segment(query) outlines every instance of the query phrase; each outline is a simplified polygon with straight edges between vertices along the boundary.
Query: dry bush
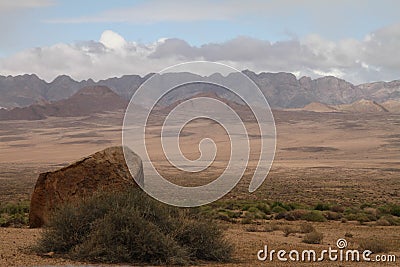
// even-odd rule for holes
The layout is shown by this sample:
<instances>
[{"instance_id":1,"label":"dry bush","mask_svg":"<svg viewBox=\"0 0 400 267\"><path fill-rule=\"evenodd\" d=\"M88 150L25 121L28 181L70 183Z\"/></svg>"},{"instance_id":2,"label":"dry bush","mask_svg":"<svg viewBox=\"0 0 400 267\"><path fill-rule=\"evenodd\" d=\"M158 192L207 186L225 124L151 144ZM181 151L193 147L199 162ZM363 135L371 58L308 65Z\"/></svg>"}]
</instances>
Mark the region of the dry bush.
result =
<instances>
[{"instance_id":1,"label":"dry bush","mask_svg":"<svg viewBox=\"0 0 400 267\"><path fill-rule=\"evenodd\" d=\"M173 264L188 264L197 260L224 261L230 261L232 253L232 247L223 237L223 232L216 224L193 215L185 210L163 204L153 199L141 190L134 189L117 193L119 194L105 193L98 194L79 203L63 205L55 212L48 227L39 241L37 248L38 252L47 252L52 251L56 253L75 260L99 262L104 263L120 263Z\"/></svg>"},{"instance_id":2,"label":"dry bush","mask_svg":"<svg viewBox=\"0 0 400 267\"><path fill-rule=\"evenodd\" d=\"M304 237L302 241L305 243L310 244L321 244L323 239L323 234L319 232L315 231L312 232L308 233L304 236Z\"/></svg>"},{"instance_id":3,"label":"dry bush","mask_svg":"<svg viewBox=\"0 0 400 267\"><path fill-rule=\"evenodd\" d=\"M289 235L297 232L297 229L294 227L290 226L286 226L282 228L282 230L284 234L285 237L289 236Z\"/></svg>"},{"instance_id":4,"label":"dry bush","mask_svg":"<svg viewBox=\"0 0 400 267\"><path fill-rule=\"evenodd\" d=\"M362 250L369 250L373 252L374 253L378 253L387 252L389 251L389 247L387 243L383 240L377 238L373 238L371 239L361 239L359 242L359 248Z\"/></svg>"},{"instance_id":5,"label":"dry bush","mask_svg":"<svg viewBox=\"0 0 400 267\"><path fill-rule=\"evenodd\" d=\"M315 230L315 229L312 224L306 222L301 224L300 225L300 232L303 233L307 233L314 232Z\"/></svg>"}]
</instances>

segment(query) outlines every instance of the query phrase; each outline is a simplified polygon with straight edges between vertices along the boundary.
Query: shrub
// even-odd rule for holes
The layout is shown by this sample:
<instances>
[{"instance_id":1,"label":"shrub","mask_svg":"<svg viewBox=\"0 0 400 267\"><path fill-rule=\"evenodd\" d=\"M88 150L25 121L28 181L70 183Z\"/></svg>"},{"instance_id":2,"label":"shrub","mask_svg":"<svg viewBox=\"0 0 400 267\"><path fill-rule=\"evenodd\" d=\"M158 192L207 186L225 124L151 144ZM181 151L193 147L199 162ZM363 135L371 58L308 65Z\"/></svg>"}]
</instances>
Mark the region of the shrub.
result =
<instances>
[{"instance_id":1,"label":"shrub","mask_svg":"<svg viewBox=\"0 0 400 267\"><path fill-rule=\"evenodd\" d=\"M22 227L27 225L28 223L28 216L23 214L1 214L0 219L0 227Z\"/></svg>"},{"instance_id":2,"label":"shrub","mask_svg":"<svg viewBox=\"0 0 400 267\"><path fill-rule=\"evenodd\" d=\"M271 206L272 210L273 209L277 207L280 207L284 209L286 211L288 211L292 209L290 206L278 201L274 202Z\"/></svg>"},{"instance_id":3,"label":"shrub","mask_svg":"<svg viewBox=\"0 0 400 267\"><path fill-rule=\"evenodd\" d=\"M258 228L254 225L250 225L244 229L246 230L244 231L249 232L257 232L258 230Z\"/></svg>"},{"instance_id":4,"label":"shrub","mask_svg":"<svg viewBox=\"0 0 400 267\"><path fill-rule=\"evenodd\" d=\"M29 211L29 202L25 201L27 202L10 203L4 204L0 204L0 227L22 227L27 225L28 223Z\"/></svg>"},{"instance_id":5,"label":"shrub","mask_svg":"<svg viewBox=\"0 0 400 267\"><path fill-rule=\"evenodd\" d=\"M400 205L393 205L390 210L390 214L394 216L400 217Z\"/></svg>"},{"instance_id":6,"label":"shrub","mask_svg":"<svg viewBox=\"0 0 400 267\"><path fill-rule=\"evenodd\" d=\"M109 263L138 263L161 264L186 264L196 260L229 261L233 248L224 240L222 231L215 224L205 220L198 220L199 216L191 215L187 210L171 207L154 200L138 189L132 189L117 194L107 193L100 193L90 198L77 203L62 205L56 210L38 243L37 250L41 252L47 252L51 251L62 254L72 259Z\"/></svg>"},{"instance_id":7,"label":"shrub","mask_svg":"<svg viewBox=\"0 0 400 267\"><path fill-rule=\"evenodd\" d=\"M289 203L288 206L288 208L289 206L291 210L300 209L307 209L311 208L309 206L305 204L295 203L291 202L293 203Z\"/></svg>"},{"instance_id":8,"label":"shrub","mask_svg":"<svg viewBox=\"0 0 400 267\"><path fill-rule=\"evenodd\" d=\"M357 221L361 224L365 223L366 222L375 221L376 219L376 217L374 215L368 214L361 212L359 213L351 214L347 214L346 217L348 220L353 221Z\"/></svg>"},{"instance_id":9,"label":"shrub","mask_svg":"<svg viewBox=\"0 0 400 267\"><path fill-rule=\"evenodd\" d=\"M278 220L282 219L286 219L287 213L288 212L281 212L279 213L274 215L274 219Z\"/></svg>"},{"instance_id":10,"label":"shrub","mask_svg":"<svg viewBox=\"0 0 400 267\"><path fill-rule=\"evenodd\" d=\"M280 225L276 224L278 223L273 222L271 223L269 223L265 225L265 231L267 232L271 232L276 231L281 229Z\"/></svg>"},{"instance_id":11,"label":"shrub","mask_svg":"<svg viewBox=\"0 0 400 267\"><path fill-rule=\"evenodd\" d=\"M324 211L326 210L330 210L331 208L332 207L328 204L322 203L318 203L314 208L314 210Z\"/></svg>"},{"instance_id":12,"label":"shrub","mask_svg":"<svg viewBox=\"0 0 400 267\"><path fill-rule=\"evenodd\" d=\"M231 222L232 220L226 212L220 212L213 218L225 221Z\"/></svg>"},{"instance_id":13,"label":"shrub","mask_svg":"<svg viewBox=\"0 0 400 267\"><path fill-rule=\"evenodd\" d=\"M376 223L377 226L390 226L391 224L389 221L383 218L381 218L377 220Z\"/></svg>"},{"instance_id":14,"label":"shrub","mask_svg":"<svg viewBox=\"0 0 400 267\"><path fill-rule=\"evenodd\" d=\"M400 205L390 204L384 206L378 207L378 210L380 214L389 214L395 216L400 217Z\"/></svg>"},{"instance_id":15,"label":"shrub","mask_svg":"<svg viewBox=\"0 0 400 267\"><path fill-rule=\"evenodd\" d=\"M384 214L390 214L391 208L391 206L387 205L383 205L385 206L381 206L377 208L377 209L379 213L379 214L383 215Z\"/></svg>"},{"instance_id":16,"label":"shrub","mask_svg":"<svg viewBox=\"0 0 400 267\"><path fill-rule=\"evenodd\" d=\"M352 238L353 236L353 234L349 232L346 232L344 236L348 238Z\"/></svg>"},{"instance_id":17,"label":"shrub","mask_svg":"<svg viewBox=\"0 0 400 267\"><path fill-rule=\"evenodd\" d=\"M283 213L287 211L286 209L281 206L276 206L272 208L272 212L277 213Z\"/></svg>"},{"instance_id":18,"label":"shrub","mask_svg":"<svg viewBox=\"0 0 400 267\"><path fill-rule=\"evenodd\" d=\"M305 221L320 222L325 222L326 220L326 219L322 214L320 211L310 211L310 212L304 215L302 219L307 220Z\"/></svg>"},{"instance_id":19,"label":"shrub","mask_svg":"<svg viewBox=\"0 0 400 267\"><path fill-rule=\"evenodd\" d=\"M392 216L393 215L384 215L386 216L382 216L377 222L377 225L386 226L387 224L387 223L392 226L400 226L400 218Z\"/></svg>"},{"instance_id":20,"label":"shrub","mask_svg":"<svg viewBox=\"0 0 400 267\"><path fill-rule=\"evenodd\" d=\"M285 214L285 219L290 221L299 220L303 218L309 212L308 210L298 209L299 210L294 210L290 211Z\"/></svg>"},{"instance_id":21,"label":"shrub","mask_svg":"<svg viewBox=\"0 0 400 267\"><path fill-rule=\"evenodd\" d=\"M249 217L246 217L242 219L241 222L243 224L252 224L253 223L253 219Z\"/></svg>"},{"instance_id":22,"label":"shrub","mask_svg":"<svg viewBox=\"0 0 400 267\"><path fill-rule=\"evenodd\" d=\"M300 232L303 233L310 233L315 231L315 229L312 224L308 223L303 223L301 224L300 225Z\"/></svg>"},{"instance_id":23,"label":"shrub","mask_svg":"<svg viewBox=\"0 0 400 267\"><path fill-rule=\"evenodd\" d=\"M255 207L251 207L246 211L245 216L246 217L253 219L266 219L267 217L267 215L263 212L259 210Z\"/></svg>"},{"instance_id":24,"label":"shrub","mask_svg":"<svg viewBox=\"0 0 400 267\"><path fill-rule=\"evenodd\" d=\"M331 211L324 211L322 212L324 217L328 220L340 220L342 217L343 216L339 213Z\"/></svg>"},{"instance_id":25,"label":"shrub","mask_svg":"<svg viewBox=\"0 0 400 267\"><path fill-rule=\"evenodd\" d=\"M295 233L297 232L295 228L290 226L285 226L285 228L284 226L282 230L283 232L285 237L289 236L290 234Z\"/></svg>"},{"instance_id":26,"label":"shrub","mask_svg":"<svg viewBox=\"0 0 400 267\"><path fill-rule=\"evenodd\" d=\"M265 203L258 203L256 206L256 208L262 212L263 212L268 215L271 213L271 209L269 205Z\"/></svg>"},{"instance_id":27,"label":"shrub","mask_svg":"<svg viewBox=\"0 0 400 267\"><path fill-rule=\"evenodd\" d=\"M371 238L373 239L363 239L359 241L359 246L361 250L369 250L373 252L373 253L377 253L388 252L389 250L389 248L386 242L383 240L375 238Z\"/></svg>"},{"instance_id":28,"label":"shrub","mask_svg":"<svg viewBox=\"0 0 400 267\"><path fill-rule=\"evenodd\" d=\"M342 213L343 213L345 209L341 206L337 205L333 206L329 209L333 212Z\"/></svg>"},{"instance_id":29,"label":"shrub","mask_svg":"<svg viewBox=\"0 0 400 267\"><path fill-rule=\"evenodd\" d=\"M321 244L323 239L323 234L316 231L312 231L314 232L307 233L304 237L302 241L305 243L310 244Z\"/></svg>"},{"instance_id":30,"label":"shrub","mask_svg":"<svg viewBox=\"0 0 400 267\"><path fill-rule=\"evenodd\" d=\"M200 221L186 220L186 223L179 230L176 236L178 243L189 251L189 255L195 259L224 262L230 261L233 248L223 237L223 232L217 225L206 221Z\"/></svg>"}]
</instances>

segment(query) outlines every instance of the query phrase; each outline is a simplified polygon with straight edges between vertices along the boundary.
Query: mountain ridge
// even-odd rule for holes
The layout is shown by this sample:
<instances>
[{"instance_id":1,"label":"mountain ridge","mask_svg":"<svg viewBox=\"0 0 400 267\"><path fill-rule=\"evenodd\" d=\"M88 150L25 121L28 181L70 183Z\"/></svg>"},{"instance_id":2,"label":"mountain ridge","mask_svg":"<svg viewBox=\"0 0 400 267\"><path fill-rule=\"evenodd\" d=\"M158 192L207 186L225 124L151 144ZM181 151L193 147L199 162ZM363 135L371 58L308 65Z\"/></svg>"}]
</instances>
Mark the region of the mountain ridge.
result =
<instances>
[{"instance_id":1,"label":"mountain ridge","mask_svg":"<svg viewBox=\"0 0 400 267\"><path fill-rule=\"evenodd\" d=\"M70 97L69 98L51 102L42 101L26 107L18 107L8 110L0 109L0 120L40 120L49 117L67 117L88 116L96 113L100 113L108 111L113 111L126 108L128 101L127 101L105 86L88 86L79 90Z\"/></svg>"},{"instance_id":2,"label":"mountain ridge","mask_svg":"<svg viewBox=\"0 0 400 267\"><path fill-rule=\"evenodd\" d=\"M273 108L302 108L313 102L329 105L337 105L350 104L362 99L374 101L381 103L391 100L400 100L400 80L386 82L380 81L355 85L342 79L332 76L327 76L314 79L305 76L298 79L291 73L283 72L273 73L265 72L257 73L244 69L243 73L257 84ZM154 74L151 73L145 76L133 75L125 75L97 81L90 79L77 81L66 75L60 75L50 82L46 82L34 74L27 74L15 76L0 76L0 106L5 108L26 107L41 101L53 102L69 98L81 88L89 86L106 86L123 98L128 101L140 85ZM216 74L211 74L212 79L230 79L231 83L240 81L236 74L224 76ZM187 95L175 95L168 104L187 97ZM177 73L166 73L170 79L179 79ZM180 75L196 75L191 73L180 73Z\"/></svg>"}]
</instances>

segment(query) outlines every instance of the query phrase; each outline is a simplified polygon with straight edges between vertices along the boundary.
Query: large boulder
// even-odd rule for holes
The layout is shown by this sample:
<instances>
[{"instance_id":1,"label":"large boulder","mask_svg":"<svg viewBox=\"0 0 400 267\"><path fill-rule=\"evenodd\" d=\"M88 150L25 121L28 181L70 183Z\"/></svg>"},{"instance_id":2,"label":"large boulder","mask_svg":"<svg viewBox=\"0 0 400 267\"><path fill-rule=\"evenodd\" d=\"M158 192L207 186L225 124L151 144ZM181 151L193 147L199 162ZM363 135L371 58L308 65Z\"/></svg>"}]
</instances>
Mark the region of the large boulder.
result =
<instances>
[{"instance_id":1,"label":"large boulder","mask_svg":"<svg viewBox=\"0 0 400 267\"><path fill-rule=\"evenodd\" d=\"M82 159L66 167L52 172L48 172L40 174L34 189L31 199L29 219L29 223L32 228L40 227L48 223L50 215L54 208L60 204L71 201L75 201L91 195L95 192L101 190L120 190L129 186L138 186L135 180L143 186L144 180L142 162L139 156L127 148L127 158L135 167L132 171L132 177L126 164L122 147L111 147Z\"/></svg>"}]
</instances>

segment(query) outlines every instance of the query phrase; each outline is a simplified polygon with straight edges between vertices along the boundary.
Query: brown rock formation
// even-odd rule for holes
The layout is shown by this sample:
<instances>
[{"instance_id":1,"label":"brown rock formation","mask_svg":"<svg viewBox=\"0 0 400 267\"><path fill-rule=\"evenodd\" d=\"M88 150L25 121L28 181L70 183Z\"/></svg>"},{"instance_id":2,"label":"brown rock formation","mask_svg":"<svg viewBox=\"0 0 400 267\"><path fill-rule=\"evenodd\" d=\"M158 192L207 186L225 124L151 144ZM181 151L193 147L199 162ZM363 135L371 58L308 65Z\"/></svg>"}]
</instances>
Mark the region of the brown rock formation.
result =
<instances>
[{"instance_id":1,"label":"brown rock formation","mask_svg":"<svg viewBox=\"0 0 400 267\"><path fill-rule=\"evenodd\" d=\"M40 174L31 198L29 221L30 227L41 227L48 222L51 212L58 205L70 201L79 200L80 198L89 196L99 190L119 190L128 186L138 186L135 180L143 186L144 180L142 162L139 156L130 150L128 154L128 160L136 166L133 177L131 175L126 164L122 147L111 147L82 159L66 167L52 172L48 172Z\"/></svg>"}]
</instances>

